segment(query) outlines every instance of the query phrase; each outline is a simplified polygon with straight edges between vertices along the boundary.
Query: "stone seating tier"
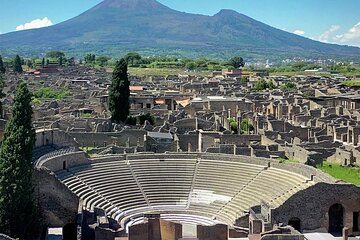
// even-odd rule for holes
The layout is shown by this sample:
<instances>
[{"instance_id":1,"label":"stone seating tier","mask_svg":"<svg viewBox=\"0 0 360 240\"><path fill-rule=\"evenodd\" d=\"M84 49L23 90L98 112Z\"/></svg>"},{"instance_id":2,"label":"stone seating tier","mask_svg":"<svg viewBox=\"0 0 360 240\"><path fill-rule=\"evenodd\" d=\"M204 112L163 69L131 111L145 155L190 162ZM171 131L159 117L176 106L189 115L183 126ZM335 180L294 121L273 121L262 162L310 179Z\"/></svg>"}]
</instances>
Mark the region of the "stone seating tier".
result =
<instances>
[{"instance_id":1,"label":"stone seating tier","mask_svg":"<svg viewBox=\"0 0 360 240\"><path fill-rule=\"evenodd\" d=\"M104 209L108 216L116 220L125 228L129 225L140 222L144 213L149 212L160 212L164 218L186 223L197 223L207 225L222 223L232 226L239 217L243 216L249 208L264 202L273 207L279 206L291 196L297 192L315 184L304 176L267 165L238 162L231 158L217 159L211 156L201 160L191 153L187 159L185 154L171 158L142 155L127 158L111 159L111 161L96 161L91 164L76 166L56 172L57 177L72 191L83 200L83 207L91 211L96 207Z\"/></svg>"}]
</instances>

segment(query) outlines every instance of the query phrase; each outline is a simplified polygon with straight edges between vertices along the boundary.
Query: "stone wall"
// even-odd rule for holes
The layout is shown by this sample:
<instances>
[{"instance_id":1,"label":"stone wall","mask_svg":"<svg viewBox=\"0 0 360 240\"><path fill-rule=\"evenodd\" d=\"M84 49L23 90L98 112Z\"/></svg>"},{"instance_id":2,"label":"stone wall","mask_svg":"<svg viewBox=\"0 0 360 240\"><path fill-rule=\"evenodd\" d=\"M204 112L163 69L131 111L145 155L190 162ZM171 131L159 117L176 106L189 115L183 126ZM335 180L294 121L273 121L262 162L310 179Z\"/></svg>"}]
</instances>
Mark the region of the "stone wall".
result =
<instances>
[{"instance_id":1,"label":"stone wall","mask_svg":"<svg viewBox=\"0 0 360 240\"><path fill-rule=\"evenodd\" d=\"M36 133L36 137L35 148L36 148L49 145L55 145L61 148L64 147L73 146L78 147L78 145L74 138L72 137L67 133L63 131L56 129L47 129L43 130L38 130Z\"/></svg>"},{"instance_id":2,"label":"stone wall","mask_svg":"<svg viewBox=\"0 0 360 240\"><path fill-rule=\"evenodd\" d=\"M182 237L182 225L180 224L175 223L162 220L160 220L160 227L161 235L161 239L166 240L177 240Z\"/></svg>"},{"instance_id":3,"label":"stone wall","mask_svg":"<svg viewBox=\"0 0 360 240\"><path fill-rule=\"evenodd\" d=\"M144 146L144 135L146 135L147 131L141 129L139 130L132 130L124 130L120 132L104 133L93 133L73 132L69 133L79 144L81 146L98 147L102 147L113 144L120 146L126 146L130 147L139 145Z\"/></svg>"},{"instance_id":4,"label":"stone wall","mask_svg":"<svg viewBox=\"0 0 360 240\"><path fill-rule=\"evenodd\" d=\"M354 159L352 151L350 151L343 149L337 148L335 154L327 158L327 161L333 163L339 164L345 166L349 166L347 165L353 164L355 159Z\"/></svg>"},{"instance_id":5,"label":"stone wall","mask_svg":"<svg viewBox=\"0 0 360 240\"><path fill-rule=\"evenodd\" d=\"M85 164L89 164L90 162L85 153L81 151L77 152L75 152L62 155L53 157L49 159L43 160L45 161L38 165L39 168L43 167L48 169L54 172L68 168L73 166Z\"/></svg>"},{"instance_id":6,"label":"stone wall","mask_svg":"<svg viewBox=\"0 0 360 240\"><path fill-rule=\"evenodd\" d=\"M319 183L315 185L297 193L291 197L281 206L271 211L271 222L274 224L278 224L282 223L287 224L291 218L298 218L301 222L301 231L313 231L317 230L322 231L328 231L329 225L329 210L332 205L337 203L342 205L344 209L344 226L349 227L351 233L352 228L353 219L353 212L360 212L360 188L350 184L337 184Z\"/></svg>"},{"instance_id":7,"label":"stone wall","mask_svg":"<svg viewBox=\"0 0 360 240\"><path fill-rule=\"evenodd\" d=\"M251 144L252 142L256 142L261 143L261 135L222 135L221 138L221 143L230 144L242 145L246 146Z\"/></svg>"},{"instance_id":8,"label":"stone wall","mask_svg":"<svg viewBox=\"0 0 360 240\"><path fill-rule=\"evenodd\" d=\"M132 226L129 229L129 240L147 240L148 238L148 225L146 224L140 224Z\"/></svg>"},{"instance_id":9,"label":"stone wall","mask_svg":"<svg viewBox=\"0 0 360 240\"><path fill-rule=\"evenodd\" d=\"M95 230L95 240L112 240L117 236L117 232L107 228L96 227Z\"/></svg>"},{"instance_id":10,"label":"stone wall","mask_svg":"<svg viewBox=\"0 0 360 240\"><path fill-rule=\"evenodd\" d=\"M182 151L186 152L189 150L189 146L191 152L196 152L198 149L198 134L177 134L179 141L179 146Z\"/></svg>"},{"instance_id":11,"label":"stone wall","mask_svg":"<svg viewBox=\"0 0 360 240\"><path fill-rule=\"evenodd\" d=\"M42 169L43 170L34 170L34 176L35 194L39 200L40 208L42 216L42 222L44 225L44 227L63 227L67 224L72 223L77 224L77 219L79 202L79 198L57 179L54 174L46 170Z\"/></svg>"},{"instance_id":12,"label":"stone wall","mask_svg":"<svg viewBox=\"0 0 360 240\"><path fill-rule=\"evenodd\" d=\"M261 240L304 240L304 236L302 235L296 235L290 234L292 235L280 234L274 234L272 235L267 235L262 237Z\"/></svg>"},{"instance_id":13,"label":"stone wall","mask_svg":"<svg viewBox=\"0 0 360 240\"><path fill-rule=\"evenodd\" d=\"M202 119L190 118L183 118L185 119L181 119L174 122L174 127L178 128L177 129L177 133L182 134L187 133L185 132L193 131L199 129L201 129L206 130L211 128L214 124L213 122L207 121Z\"/></svg>"},{"instance_id":14,"label":"stone wall","mask_svg":"<svg viewBox=\"0 0 360 240\"><path fill-rule=\"evenodd\" d=\"M143 224L134 225L129 228L129 240L179 240L182 236L182 225L175 223L166 221L159 219L148 219L148 222Z\"/></svg>"},{"instance_id":15,"label":"stone wall","mask_svg":"<svg viewBox=\"0 0 360 240\"><path fill-rule=\"evenodd\" d=\"M198 225L197 228L197 238L200 240L228 240L229 230L228 232L228 227L227 225L217 224L219 225L211 226L204 226Z\"/></svg>"},{"instance_id":16,"label":"stone wall","mask_svg":"<svg viewBox=\"0 0 360 240\"><path fill-rule=\"evenodd\" d=\"M291 146L282 147L285 152L285 156L289 159L298 161L302 163L306 163L309 159L310 152L303 148L295 145L289 145Z\"/></svg>"},{"instance_id":17,"label":"stone wall","mask_svg":"<svg viewBox=\"0 0 360 240\"><path fill-rule=\"evenodd\" d=\"M158 142L154 139L150 137L146 137L146 142L144 148L146 152L163 153L168 152L166 151L177 152L178 148L177 142L173 141L170 143L164 143Z\"/></svg>"}]
</instances>

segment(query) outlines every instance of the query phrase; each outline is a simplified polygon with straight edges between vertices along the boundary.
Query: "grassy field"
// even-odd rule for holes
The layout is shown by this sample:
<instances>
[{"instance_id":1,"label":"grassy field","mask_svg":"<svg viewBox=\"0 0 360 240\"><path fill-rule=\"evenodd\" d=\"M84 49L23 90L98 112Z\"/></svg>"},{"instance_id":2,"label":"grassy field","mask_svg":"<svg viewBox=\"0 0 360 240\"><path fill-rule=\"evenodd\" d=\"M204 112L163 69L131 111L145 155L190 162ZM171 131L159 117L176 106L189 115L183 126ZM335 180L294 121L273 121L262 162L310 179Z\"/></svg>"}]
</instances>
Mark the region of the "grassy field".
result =
<instances>
[{"instance_id":1,"label":"grassy field","mask_svg":"<svg viewBox=\"0 0 360 240\"><path fill-rule=\"evenodd\" d=\"M305 73L303 72L274 72L270 73L270 76L291 76L289 77L293 76L300 75L305 75Z\"/></svg>"},{"instance_id":2,"label":"grassy field","mask_svg":"<svg viewBox=\"0 0 360 240\"><path fill-rule=\"evenodd\" d=\"M352 80L344 81L343 84L344 85L348 87L360 87L360 79L358 80Z\"/></svg>"},{"instance_id":3,"label":"grassy field","mask_svg":"<svg viewBox=\"0 0 360 240\"><path fill-rule=\"evenodd\" d=\"M332 164L325 162L324 162L323 166L318 166L318 168L332 176L337 179L343 180L343 181L354 184L358 186L360 186L360 167L344 167L337 164Z\"/></svg>"},{"instance_id":4,"label":"grassy field","mask_svg":"<svg viewBox=\"0 0 360 240\"><path fill-rule=\"evenodd\" d=\"M296 76L300 76L298 75L305 76L312 76L316 75L320 76L329 77L330 75L331 74L321 73L316 73L300 71L298 72L274 72L270 73L270 76L290 76L288 77Z\"/></svg>"},{"instance_id":5,"label":"grassy field","mask_svg":"<svg viewBox=\"0 0 360 240\"><path fill-rule=\"evenodd\" d=\"M210 71L192 72L188 72L184 69L179 69L159 68L133 68L131 66L128 70L131 75L142 76L158 76L177 75L182 75L201 76L210 76L211 72Z\"/></svg>"}]
</instances>

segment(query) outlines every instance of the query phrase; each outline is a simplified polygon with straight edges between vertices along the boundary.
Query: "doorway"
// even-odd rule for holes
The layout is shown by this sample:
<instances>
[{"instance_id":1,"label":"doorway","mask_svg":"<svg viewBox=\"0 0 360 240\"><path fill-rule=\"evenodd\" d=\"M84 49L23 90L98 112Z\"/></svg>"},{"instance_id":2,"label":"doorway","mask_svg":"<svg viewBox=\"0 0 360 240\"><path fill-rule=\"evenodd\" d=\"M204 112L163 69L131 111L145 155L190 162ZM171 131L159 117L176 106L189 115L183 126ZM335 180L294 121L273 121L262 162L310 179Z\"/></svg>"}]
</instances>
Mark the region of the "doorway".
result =
<instances>
[{"instance_id":1,"label":"doorway","mask_svg":"<svg viewBox=\"0 0 360 240\"><path fill-rule=\"evenodd\" d=\"M72 223L70 223L66 225L63 228L63 240L76 240L77 238L77 225Z\"/></svg>"},{"instance_id":2,"label":"doorway","mask_svg":"<svg viewBox=\"0 0 360 240\"><path fill-rule=\"evenodd\" d=\"M344 213L344 209L342 205L340 204L335 204L331 206L329 210L329 232L332 233L337 233L342 232L342 230L344 226L343 221Z\"/></svg>"},{"instance_id":3,"label":"doorway","mask_svg":"<svg viewBox=\"0 0 360 240\"><path fill-rule=\"evenodd\" d=\"M298 218L291 218L288 223L288 225L292 226L294 229L300 232L301 232L301 220Z\"/></svg>"},{"instance_id":4,"label":"doorway","mask_svg":"<svg viewBox=\"0 0 360 240\"><path fill-rule=\"evenodd\" d=\"M358 212L353 212L353 232L358 232L359 230L359 219L360 213Z\"/></svg>"}]
</instances>

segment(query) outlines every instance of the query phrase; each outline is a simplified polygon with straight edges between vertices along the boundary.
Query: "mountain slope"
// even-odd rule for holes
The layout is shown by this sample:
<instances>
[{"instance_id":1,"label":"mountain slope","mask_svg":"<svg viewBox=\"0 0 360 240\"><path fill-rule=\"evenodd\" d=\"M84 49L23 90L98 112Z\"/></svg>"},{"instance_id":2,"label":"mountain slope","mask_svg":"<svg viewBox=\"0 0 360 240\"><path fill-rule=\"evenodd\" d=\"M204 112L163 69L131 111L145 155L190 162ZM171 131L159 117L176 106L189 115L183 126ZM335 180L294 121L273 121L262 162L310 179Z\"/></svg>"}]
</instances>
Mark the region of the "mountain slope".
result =
<instances>
[{"instance_id":1,"label":"mountain slope","mask_svg":"<svg viewBox=\"0 0 360 240\"><path fill-rule=\"evenodd\" d=\"M106 0L77 17L50 27L11 33L0 35L0 52L7 52L11 49L27 50L27 53L43 51L50 49L59 49L80 54L90 51L118 54L130 50L157 52L164 52L175 51L187 55L196 53L208 55L209 54L222 56L239 52L245 55L264 58L306 56L315 57L319 56L356 57L360 56L360 48L321 43L274 28L231 10L223 10L213 16L209 16L185 13L173 10L154 0Z\"/></svg>"}]
</instances>

